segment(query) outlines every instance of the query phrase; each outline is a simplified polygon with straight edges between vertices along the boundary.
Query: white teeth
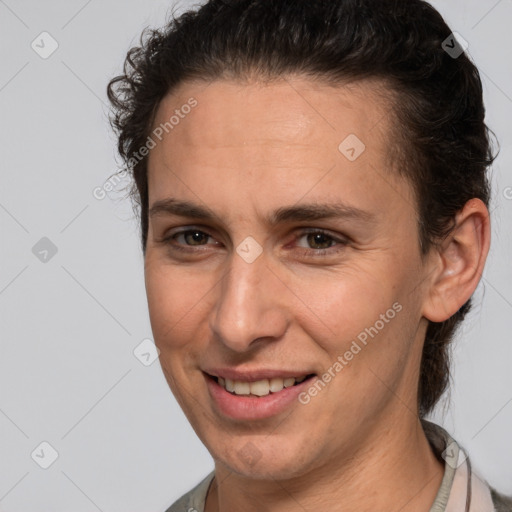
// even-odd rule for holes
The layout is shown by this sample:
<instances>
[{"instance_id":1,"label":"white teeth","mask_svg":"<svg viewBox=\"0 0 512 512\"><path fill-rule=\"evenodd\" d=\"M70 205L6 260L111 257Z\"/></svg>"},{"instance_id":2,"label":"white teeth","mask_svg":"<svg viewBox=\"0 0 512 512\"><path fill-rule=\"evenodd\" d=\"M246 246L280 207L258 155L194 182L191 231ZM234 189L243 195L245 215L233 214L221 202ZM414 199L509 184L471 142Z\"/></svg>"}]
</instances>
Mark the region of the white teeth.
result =
<instances>
[{"instance_id":1,"label":"white teeth","mask_svg":"<svg viewBox=\"0 0 512 512\"><path fill-rule=\"evenodd\" d=\"M261 396L265 396L269 394L270 392L270 385L268 379L264 379L251 383L250 386L250 393L254 395Z\"/></svg>"},{"instance_id":2,"label":"white teeth","mask_svg":"<svg viewBox=\"0 0 512 512\"><path fill-rule=\"evenodd\" d=\"M277 392L281 391L284 387L284 384L283 379L277 378L272 378L270 381L270 391L273 392Z\"/></svg>"},{"instance_id":3,"label":"white teeth","mask_svg":"<svg viewBox=\"0 0 512 512\"><path fill-rule=\"evenodd\" d=\"M285 379L284 380L284 387L290 387L294 385L295 383L295 378L287 378Z\"/></svg>"},{"instance_id":4,"label":"white teeth","mask_svg":"<svg viewBox=\"0 0 512 512\"><path fill-rule=\"evenodd\" d=\"M302 383L306 378L306 376L302 376L297 378L280 378L264 379L252 382L240 381L236 381L219 377L218 380L219 385L225 388L229 392L239 395L253 395L261 397L264 396L281 391L285 388L291 387L296 383Z\"/></svg>"},{"instance_id":5,"label":"white teeth","mask_svg":"<svg viewBox=\"0 0 512 512\"><path fill-rule=\"evenodd\" d=\"M250 383L248 382L235 381L234 386L234 390L235 394L240 395L246 395L250 394Z\"/></svg>"}]
</instances>

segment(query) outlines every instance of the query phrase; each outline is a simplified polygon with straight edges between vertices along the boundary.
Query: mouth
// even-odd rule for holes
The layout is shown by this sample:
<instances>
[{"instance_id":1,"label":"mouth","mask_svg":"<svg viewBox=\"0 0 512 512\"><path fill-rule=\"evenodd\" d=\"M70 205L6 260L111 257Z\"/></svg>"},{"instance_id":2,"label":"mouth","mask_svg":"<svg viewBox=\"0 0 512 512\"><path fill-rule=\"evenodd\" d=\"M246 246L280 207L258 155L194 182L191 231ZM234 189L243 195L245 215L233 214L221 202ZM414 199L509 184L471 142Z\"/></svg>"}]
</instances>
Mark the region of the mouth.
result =
<instances>
[{"instance_id":1,"label":"mouth","mask_svg":"<svg viewBox=\"0 0 512 512\"><path fill-rule=\"evenodd\" d=\"M308 374L299 370L295 377L293 371L261 369L241 372L232 368L218 368L203 372L212 406L215 412L225 419L240 421L249 421L269 419L297 407L302 406L299 400L301 393L317 379L317 374Z\"/></svg>"},{"instance_id":2,"label":"mouth","mask_svg":"<svg viewBox=\"0 0 512 512\"><path fill-rule=\"evenodd\" d=\"M313 374L302 375L295 377L274 377L267 379L262 379L251 381L245 381L230 379L212 375L206 374L208 378L216 382L219 386L232 395L237 396L246 397L261 398L284 391L283 389L297 386L310 379L312 379L317 375Z\"/></svg>"}]
</instances>

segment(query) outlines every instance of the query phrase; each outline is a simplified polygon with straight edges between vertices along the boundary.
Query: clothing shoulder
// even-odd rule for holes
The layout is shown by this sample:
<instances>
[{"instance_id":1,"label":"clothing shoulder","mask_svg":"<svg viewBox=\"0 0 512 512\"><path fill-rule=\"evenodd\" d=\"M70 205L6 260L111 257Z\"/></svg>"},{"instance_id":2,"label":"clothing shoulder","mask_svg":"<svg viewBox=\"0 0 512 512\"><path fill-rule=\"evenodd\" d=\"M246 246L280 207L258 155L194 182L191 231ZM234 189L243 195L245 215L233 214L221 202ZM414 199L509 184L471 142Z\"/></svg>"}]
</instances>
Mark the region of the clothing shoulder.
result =
<instances>
[{"instance_id":1,"label":"clothing shoulder","mask_svg":"<svg viewBox=\"0 0 512 512\"><path fill-rule=\"evenodd\" d=\"M492 487L490 489L493 502L496 512L512 512L512 497L506 496L499 493Z\"/></svg>"},{"instance_id":2,"label":"clothing shoulder","mask_svg":"<svg viewBox=\"0 0 512 512\"><path fill-rule=\"evenodd\" d=\"M205 503L208 490L214 476L214 472L213 471L208 475L195 487L175 502L172 506L165 511L167 512L204 512Z\"/></svg>"}]
</instances>

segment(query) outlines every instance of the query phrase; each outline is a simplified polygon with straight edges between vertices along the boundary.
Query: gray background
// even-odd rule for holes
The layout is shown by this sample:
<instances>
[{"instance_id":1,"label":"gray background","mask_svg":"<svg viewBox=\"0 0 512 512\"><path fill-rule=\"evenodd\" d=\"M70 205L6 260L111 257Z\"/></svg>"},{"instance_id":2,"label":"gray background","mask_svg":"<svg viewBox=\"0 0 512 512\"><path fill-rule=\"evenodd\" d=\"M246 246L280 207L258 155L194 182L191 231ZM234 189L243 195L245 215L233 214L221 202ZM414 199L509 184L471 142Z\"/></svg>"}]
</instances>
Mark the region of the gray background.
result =
<instances>
[{"instance_id":1,"label":"gray background","mask_svg":"<svg viewBox=\"0 0 512 512\"><path fill-rule=\"evenodd\" d=\"M151 333L147 312L137 225L121 189L100 201L92 194L117 168L113 136L107 124L106 83L119 72L127 49L136 43L143 26L163 24L172 4L168 1L0 0L0 173L0 327L0 511L162 511L214 467L208 453L195 436L167 387L157 360L147 367L132 353ZM483 73L489 124L497 134L503 148L493 170L493 245L487 268L476 294L475 307L454 347L454 381L450 396L434 415L469 451L477 470L501 490L512 494L512 385L510 327L512 312L512 173L511 169L512 59L512 0L452 0L434 3L452 27L469 42L469 52ZM45 60L30 45L45 30L60 46ZM47 470L39 466L51 462L52 451L41 442L48 442L59 456ZM55 255L48 251L46 236L58 250ZM179 11L193 4L181 1Z\"/></svg>"}]
</instances>

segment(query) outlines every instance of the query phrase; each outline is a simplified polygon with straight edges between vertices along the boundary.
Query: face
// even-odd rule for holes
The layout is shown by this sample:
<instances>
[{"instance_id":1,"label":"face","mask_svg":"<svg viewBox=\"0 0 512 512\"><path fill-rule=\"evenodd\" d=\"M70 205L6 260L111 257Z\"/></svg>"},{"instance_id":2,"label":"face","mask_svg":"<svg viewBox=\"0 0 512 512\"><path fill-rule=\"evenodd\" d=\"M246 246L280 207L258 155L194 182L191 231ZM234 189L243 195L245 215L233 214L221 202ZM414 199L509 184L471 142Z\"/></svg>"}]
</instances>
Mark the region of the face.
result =
<instances>
[{"instance_id":1,"label":"face","mask_svg":"<svg viewBox=\"0 0 512 512\"><path fill-rule=\"evenodd\" d=\"M150 217L145 262L145 277L151 323L165 377L194 429L219 465L241 474L255 477L290 478L330 466L370 445L371 438L405 420L416 407L417 380L426 321L422 316L428 269L419 252L417 216L411 186L392 171L386 151L391 140L389 108L375 92L375 84L363 83L335 88L298 78L266 84L221 81L183 84L160 104L153 129L168 123L150 151L148 177Z\"/></svg>"}]
</instances>

